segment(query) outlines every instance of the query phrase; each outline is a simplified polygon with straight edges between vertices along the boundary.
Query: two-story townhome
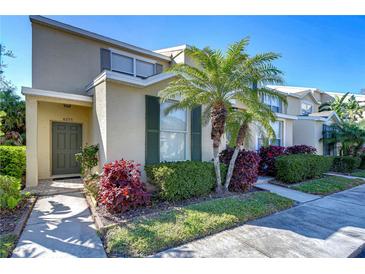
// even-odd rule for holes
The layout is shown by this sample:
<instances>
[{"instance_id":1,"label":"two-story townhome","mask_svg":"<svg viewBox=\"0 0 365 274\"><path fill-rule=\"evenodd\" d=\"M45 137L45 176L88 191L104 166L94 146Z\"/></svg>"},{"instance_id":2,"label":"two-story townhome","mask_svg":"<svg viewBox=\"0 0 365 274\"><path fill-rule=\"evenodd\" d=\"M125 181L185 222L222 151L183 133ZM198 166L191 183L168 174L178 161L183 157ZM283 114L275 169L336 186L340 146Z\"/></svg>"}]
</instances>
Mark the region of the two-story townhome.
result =
<instances>
[{"instance_id":1,"label":"two-story townhome","mask_svg":"<svg viewBox=\"0 0 365 274\"><path fill-rule=\"evenodd\" d=\"M212 142L210 138L210 125L205 126L201 125L201 108L191 110L182 110L166 115L163 111L171 102L161 104L158 97L158 92L167 86L174 75L163 73L164 69L174 64L183 62L190 65L194 65L185 53L186 45L153 51L131 45L40 16L31 16L32 30L32 87L23 87L22 91L26 100L27 150L27 186L36 186L39 180L44 179L79 175L80 169L74 155L84 144L99 144L99 172L104 163L123 158L143 164L164 161L197 160L210 161L212 157ZM272 88L288 96L288 105L268 97L261 99L276 112L278 121L273 124L277 138L270 143L287 147L294 144L306 144L315 146L321 154L324 146L320 142L323 125L336 121L337 117L333 114L317 114L318 106L324 95L317 90L307 90L273 86ZM253 126L252 143L250 149L258 149L262 144L262 132Z\"/></svg>"},{"instance_id":2,"label":"two-story townhome","mask_svg":"<svg viewBox=\"0 0 365 274\"><path fill-rule=\"evenodd\" d=\"M327 102L333 99L332 95L326 93L316 88L283 86L267 86L287 96L287 104L284 108L283 112L288 115L295 116L296 118L293 123L293 144L295 145L304 144L312 146L316 148L318 154L325 155L336 155L337 151L337 144L333 143L331 144L323 141L323 139L329 137L331 128L329 126L340 121L340 119L334 111L319 112L319 107L323 102Z\"/></svg>"},{"instance_id":3,"label":"two-story townhome","mask_svg":"<svg viewBox=\"0 0 365 274\"><path fill-rule=\"evenodd\" d=\"M174 57L134 46L40 16L31 16L32 30L32 88L22 87L26 100L27 147L27 186L36 186L41 179L78 175L81 171L73 155L85 144L99 144L100 171L104 163L123 158L136 161L141 164L163 161L192 160L212 160L212 152L209 125L202 128L200 116L201 109L183 110L167 115L163 111L171 102L160 104L158 94L168 83L173 75L161 72L175 62Z\"/></svg>"}]
</instances>

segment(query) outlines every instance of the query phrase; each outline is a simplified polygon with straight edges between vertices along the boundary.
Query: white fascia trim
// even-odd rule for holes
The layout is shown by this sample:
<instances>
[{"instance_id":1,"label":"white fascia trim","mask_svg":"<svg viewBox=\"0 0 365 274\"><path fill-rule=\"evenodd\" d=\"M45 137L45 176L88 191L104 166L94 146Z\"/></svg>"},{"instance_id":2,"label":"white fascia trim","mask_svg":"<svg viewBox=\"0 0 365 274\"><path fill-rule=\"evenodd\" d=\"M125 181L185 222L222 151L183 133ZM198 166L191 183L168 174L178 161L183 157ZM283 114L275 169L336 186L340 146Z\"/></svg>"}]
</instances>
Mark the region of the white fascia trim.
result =
<instances>
[{"instance_id":1,"label":"white fascia trim","mask_svg":"<svg viewBox=\"0 0 365 274\"><path fill-rule=\"evenodd\" d=\"M321 121L326 122L330 120L333 116L336 118L337 122L341 122L341 120L338 115L334 112L332 114L327 117L310 116L298 116L298 119L301 120L306 120Z\"/></svg>"},{"instance_id":2,"label":"white fascia trim","mask_svg":"<svg viewBox=\"0 0 365 274\"><path fill-rule=\"evenodd\" d=\"M298 118L297 116L293 115L286 114L282 113L275 113L275 116L278 118L286 119L291 120L297 120Z\"/></svg>"},{"instance_id":3,"label":"white fascia trim","mask_svg":"<svg viewBox=\"0 0 365 274\"><path fill-rule=\"evenodd\" d=\"M89 38L104 42L133 51L150 56L152 56L166 61L170 61L170 58L166 56L153 51L148 50L126 43L110 38L79 28L66 24L57 21L41 16L30 16L30 21L59 29L75 34Z\"/></svg>"},{"instance_id":4,"label":"white fascia trim","mask_svg":"<svg viewBox=\"0 0 365 274\"><path fill-rule=\"evenodd\" d=\"M72 100L75 101L92 103L92 97L88 96L81 95L68 93L63 92L51 91L47 90L35 89L28 87L22 87L22 89L21 93L26 96L27 95L45 97L50 97L60 99Z\"/></svg>"},{"instance_id":5,"label":"white fascia trim","mask_svg":"<svg viewBox=\"0 0 365 274\"><path fill-rule=\"evenodd\" d=\"M301 95L301 96L294 93L292 93L281 91L277 89L273 88L269 86L267 86L271 89L279 93L284 95L289 96L296 98L302 99L303 98L310 93L311 96L316 104L318 105L322 104L314 97L313 92L312 90L308 90L304 95Z\"/></svg>"},{"instance_id":6,"label":"white fascia trim","mask_svg":"<svg viewBox=\"0 0 365 274\"><path fill-rule=\"evenodd\" d=\"M306 116L298 116L298 120L305 120L320 121L325 122L329 119L327 118L320 117Z\"/></svg>"},{"instance_id":7,"label":"white fascia trim","mask_svg":"<svg viewBox=\"0 0 365 274\"><path fill-rule=\"evenodd\" d=\"M86 87L86 91L87 91L89 95L91 95L90 90L91 89L102 82L108 80L117 82L132 86L143 88L162 81L175 77L175 75L171 73L164 73L153 76L150 77L146 79L142 79L137 77L131 76L116 72L111 71L107 71L105 70L100 74Z\"/></svg>"},{"instance_id":8,"label":"white fascia trim","mask_svg":"<svg viewBox=\"0 0 365 274\"><path fill-rule=\"evenodd\" d=\"M169 51L179 51L184 50L189 46L185 44L183 45L176 46L174 47L166 48L155 50L154 51L154 52L159 53L161 53Z\"/></svg>"}]
</instances>

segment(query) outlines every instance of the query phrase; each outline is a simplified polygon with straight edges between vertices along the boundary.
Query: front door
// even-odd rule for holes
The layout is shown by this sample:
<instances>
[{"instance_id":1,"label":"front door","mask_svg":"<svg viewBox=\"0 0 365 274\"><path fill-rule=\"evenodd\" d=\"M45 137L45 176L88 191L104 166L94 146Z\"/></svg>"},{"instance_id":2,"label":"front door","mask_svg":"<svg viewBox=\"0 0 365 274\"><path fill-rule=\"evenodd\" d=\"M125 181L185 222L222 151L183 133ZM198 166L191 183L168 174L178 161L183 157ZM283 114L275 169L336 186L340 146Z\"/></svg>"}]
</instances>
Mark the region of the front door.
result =
<instances>
[{"instance_id":1,"label":"front door","mask_svg":"<svg viewBox=\"0 0 365 274\"><path fill-rule=\"evenodd\" d=\"M75 154L80 152L82 144L82 125L80 124L53 122L52 127L52 175L73 174L80 174L80 167L79 163L75 159Z\"/></svg>"}]
</instances>

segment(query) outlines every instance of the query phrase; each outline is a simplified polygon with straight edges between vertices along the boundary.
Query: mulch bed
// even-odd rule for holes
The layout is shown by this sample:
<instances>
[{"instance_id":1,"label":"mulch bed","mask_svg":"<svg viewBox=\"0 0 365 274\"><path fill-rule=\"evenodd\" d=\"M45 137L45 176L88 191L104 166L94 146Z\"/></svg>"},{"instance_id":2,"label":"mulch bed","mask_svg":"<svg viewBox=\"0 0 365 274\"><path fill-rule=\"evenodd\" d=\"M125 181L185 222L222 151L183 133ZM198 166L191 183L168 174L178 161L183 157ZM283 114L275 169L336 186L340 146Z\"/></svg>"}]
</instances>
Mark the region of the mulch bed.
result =
<instances>
[{"instance_id":1,"label":"mulch bed","mask_svg":"<svg viewBox=\"0 0 365 274\"><path fill-rule=\"evenodd\" d=\"M138 208L122 213L116 214L112 214L107 211L104 206L98 206L95 208L97 214L104 226L125 223L129 221L133 220L137 218L142 218L149 217L153 215L157 215L161 213L181 207L193 204L202 202L226 197L237 196L244 196L251 192L262 191L254 187L248 192L242 193L232 192L220 194L213 193L207 196L193 198L177 202L172 202L162 201L155 198L152 201L152 205L148 207L142 207Z\"/></svg>"},{"instance_id":2,"label":"mulch bed","mask_svg":"<svg viewBox=\"0 0 365 274\"><path fill-rule=\"evenodd\" d=\"M27 199L23 199L15 209L9 210L0 209L0 236L6 234L13 233L19 222L20 221L21 221L24 214L27 214L33 205L34 203L34 199L30 198L25 198Z\"/></svg>"}]
</instances>

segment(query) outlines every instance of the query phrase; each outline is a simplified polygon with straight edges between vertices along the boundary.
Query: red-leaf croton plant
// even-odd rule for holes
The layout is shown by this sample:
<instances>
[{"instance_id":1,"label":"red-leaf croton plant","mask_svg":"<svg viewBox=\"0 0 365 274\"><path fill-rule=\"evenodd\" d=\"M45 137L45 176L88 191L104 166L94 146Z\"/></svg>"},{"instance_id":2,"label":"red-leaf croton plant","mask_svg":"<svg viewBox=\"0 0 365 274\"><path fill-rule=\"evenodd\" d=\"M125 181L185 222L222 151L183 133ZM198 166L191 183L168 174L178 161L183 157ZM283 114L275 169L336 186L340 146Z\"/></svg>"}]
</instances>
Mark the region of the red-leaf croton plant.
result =
<instances>
[{"instance_id":1,"label":"red-leaf croton plant","mask_svg":"<svg viewBox=\"0 0 365 274\"><path fill-rule=\"evenodd\" d=\"M231 180L230 187L229 187L231 191L247 191L256 183L258 176L259 167L260 161L260 157L257 153L253 151L249 151L242 149L239 153L237 157ZM231 148L227 148L220 153L220 161L225 164L228 165L231 159L234 150Z\"/></svg>"},{"instance_id":2,"label":"red-leaf croton plant","mask_svg":"<svg viewBox=\"0 0 365 274\"><path fill-rule=\"evenodd\" d=\"M101 179L101 186L99 196L100 203L105 206L108 211L112 213L117 213L124 212L130 209L150 204L150 195L146 190L145 186L141 179L140 165L132 161L122 159L114 162L105 164L103 169L104 169L103 175Z\"/></svg>"}]
</instances>

